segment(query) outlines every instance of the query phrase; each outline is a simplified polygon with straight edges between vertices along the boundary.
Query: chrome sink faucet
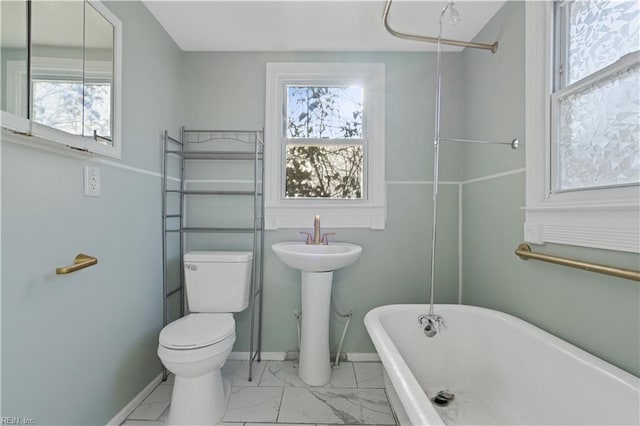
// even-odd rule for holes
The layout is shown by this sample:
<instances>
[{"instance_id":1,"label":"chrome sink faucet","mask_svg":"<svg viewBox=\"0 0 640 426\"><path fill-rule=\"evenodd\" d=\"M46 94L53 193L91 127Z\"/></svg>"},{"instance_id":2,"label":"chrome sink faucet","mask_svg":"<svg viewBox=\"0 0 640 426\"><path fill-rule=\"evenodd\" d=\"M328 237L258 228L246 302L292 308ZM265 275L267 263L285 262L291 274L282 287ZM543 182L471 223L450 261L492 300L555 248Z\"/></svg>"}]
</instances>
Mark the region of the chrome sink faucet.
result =
<instances>
[{"instance_id":1,"label":"chrome sink faucet","mask_svg":"<svg viewBox=\"0 0 640 426\"><path fill-rule=\"evenodd\" d=\"M319 244L321 243L320 230L320 216L316 215L314 219L314 232L313 243L315 244ZM306 243L309 244L309 242Z\"/></svg>"},{"instance_id":2,"label":"chrome sink faucet","mask_svg":"<svg viewBox=\"0 0 640 426\"><path fill-rule=\"evenodd\" d=\"M307 236L306 241L306 245L328 245L328 235L335 235L335 233L324 233L321 237L320 226L320 216L316 215L314 219L314 233L312 237L311 233L307 232L299 232Z\"/></svg>"}]
</instances>

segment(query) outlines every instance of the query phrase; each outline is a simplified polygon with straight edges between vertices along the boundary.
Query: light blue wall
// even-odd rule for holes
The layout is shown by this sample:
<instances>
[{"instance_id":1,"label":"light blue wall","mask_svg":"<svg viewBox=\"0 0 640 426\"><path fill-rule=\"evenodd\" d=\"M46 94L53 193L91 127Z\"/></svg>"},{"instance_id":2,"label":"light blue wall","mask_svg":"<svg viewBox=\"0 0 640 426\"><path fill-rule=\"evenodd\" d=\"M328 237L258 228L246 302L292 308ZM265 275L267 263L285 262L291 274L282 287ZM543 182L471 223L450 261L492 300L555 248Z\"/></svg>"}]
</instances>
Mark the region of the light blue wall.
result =
<instances>
[{"instance_id":1,"label":"light blue wall","mask_svg":"<svg viewBox=\"0 0 640 426\"><path fill-rule=\"evenodd\" d=\"M182 119L181 88L182 53L140 2L107 2L107 6L123 21L123 63L122 160L107 164L94 162L95 157L63 155L2 140L2 416L30 416L39 424L81 425L105 424L161 372L161 365L156 355L157 337L162 324L160 191L161 129L166 128L178 129ZM102 171L102 195L99 199L83 197L83 168L85 164L97 165ZM79 251L99 258L98 265L67 276L55 276L55 267L71 264ZM141 169L128 170L118 165Z\"/></svg>"},{"instance_id":2,"label":"light blue wall","mask_svg":"<svg viewBox=\"0 0 640 426\"><path fill-rule=\"evenodd\" d=\"M416 53L185 53L184 84L185 123L188 128L260 129L264 126L265 66L266 62L383 62L386 68L386 180L405 182L387 185L388 216L386 229L382 232L363 229L334 229L337 241L349 241L365 247L361 259L354 265L336 272L334 276L334 297L339 310L346 311L353 309L354 315L344 346L346 352L375 352L363 324L363 317L372 307L392 303L426 303L428 299L428 285L430 250L431 184L410 184L406 181L430 181L432 177L432 151L435 81L435 54ZM279 352L296 349L296 326L292 311L300 309L300 273L283 265L271 252L270 245L282 240L299 240L298 228L266 232L264 325L263 350ZM457 266L458 185L442 185L440 206L439 257L437 272L436 301L443 303L457 302L458 274ZM459 54L446 54L445 59L446 73L452 77L443 89L448 93L443 128L451 133L459 121L456 112L461 108L460 87L461 63ZM442 180L458 181L460 166L455 160L456 147L444 147ZM224 216L224 211L212 208L196 208L195 201L188 206L192 219L197 224ZM247 313L236 315L238 336L234 350L248 350ZM204 249L229 247L235 243L225 239L191 239L191 248ZM332 315L332 351L336 348L344 323ZM314 220L311 216L309 222L310 229Z\"/></svg>"},{"instance_id":3,"label":"light blue wall","mask_svg":"<svg viewBox=\"0 0 640 426\"><path fill-rule=\"evenodd\" d=\"M266 62L384 62L386 66L386 169L388 210L386 230L338 229L336 239L361 244L365 249L359 262L334 274L334 297L340 311L354 310L354 318L343 349L348 352L374 352L361 320L372 307L393 303L423 303L427 302L431 199L432 159L435 65L433 53L181 53L140 2L107 2L124 24L123 159L115 164L100 163L104 190L101 198L82 197L82 166L95 163L91 157L62 155L2 141L2 416L31 416L40 424L104 424L160 372L161 365L155 354L161 324L161 269L160 188L161 130L168 129L176 136L181 123L190 128L262 128L264 124L264 75ZM463 302L493 308L519 316L635 374L639 374L639 287L634 283L516 258L513 251L522 238L524 187L524 150L513 153L508 148L444 145L442 155L441 180L460 182L512 170L513 175L462 184L446 184L441 187L436 296L437 303L456 303L458 296L458 251L459 187L462 191L463 260ZM524 136L524 8L521 2L508 2L477 38L481 41L501 40L498 54L476 51L444 55L443 131L445 135L504 140ZM285 266L267 248L265 265L264 350L282 352L296 348L296 326L291 312L300 308L299 274ZM639 257L623 253L556 246L547 249L556 254L637 268ZM78 251L98 256L99 265L69 276L55 276L54 268L69 263ZM189 246L195 249L240 248L247 241L192 238ZM248 314L237 314L238 336L234 351L248 350ZM298 239L298 229L267 231L266 247L277 241ZM219 209L189 210L192 221L221 217ZM332 316L332 349L336 346L343 322ZM140 168L131 171L116 165Z\"/></svg>"},{"instance_id":4,"label":"light blue wall","mask_svg":"<svg viewBox=\"0 0 640 426\"><path fill-rule=\"evenodd\" d=\"M516 153L507 148L466 146L463 155L465 180L516 170L515 174L462 185L463 247L463 303L487 307L512 314L536 325L636 375L640 375L640 286L635 282L540 262L521 260L512 253L523 238L525 191L525 173L516 171L524 166L524 148ZM465 118L467 136L474 139L507 140L518 137L525 143L542 143L542 141L524 141L525 107L524 89L525 77L524 47L525 13L524 2L508 2L479 34L476 40L493 41L497 36L501 46L495 55L467 50L462 54L465 73ZM572 258L636 269L640 267L640 258L634 254L549 244L544 247L534 246L534 250Z\"/></svg>"}]
</instances>

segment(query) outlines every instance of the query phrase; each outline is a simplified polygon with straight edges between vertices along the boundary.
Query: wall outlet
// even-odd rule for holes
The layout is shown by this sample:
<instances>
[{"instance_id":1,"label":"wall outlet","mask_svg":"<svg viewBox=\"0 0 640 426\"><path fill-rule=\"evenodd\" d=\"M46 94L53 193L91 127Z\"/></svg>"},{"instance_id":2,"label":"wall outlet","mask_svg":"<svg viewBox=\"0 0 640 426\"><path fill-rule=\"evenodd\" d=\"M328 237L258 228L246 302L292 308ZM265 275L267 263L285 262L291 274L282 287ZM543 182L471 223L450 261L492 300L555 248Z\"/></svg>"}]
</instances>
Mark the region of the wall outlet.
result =
<instances>
[{"instance_id":1,"label":"wall outlet","mask_svg":"<svg viewBox=\"0 0 640 426\"><path fill-rule=\"evenodd\" d=\"M84 165L84 196L95 197L99 197L101 194L101 179L100 168L93 166Z\"/></svg>"}]
</instances>

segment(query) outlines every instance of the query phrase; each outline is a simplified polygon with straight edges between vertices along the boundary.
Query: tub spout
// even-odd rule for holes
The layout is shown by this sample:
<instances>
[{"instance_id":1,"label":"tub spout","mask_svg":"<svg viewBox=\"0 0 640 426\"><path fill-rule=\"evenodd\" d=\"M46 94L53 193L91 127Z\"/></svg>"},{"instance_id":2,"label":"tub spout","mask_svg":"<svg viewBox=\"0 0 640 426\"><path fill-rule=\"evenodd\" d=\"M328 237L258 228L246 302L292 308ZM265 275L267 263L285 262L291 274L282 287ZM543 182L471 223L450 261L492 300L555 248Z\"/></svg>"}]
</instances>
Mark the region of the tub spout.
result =
<instances>
[{"instance_id":1,"label":"tub spout","mask_svg":"<svg viewBox=\"0 0 640 426\"><path fill-rule=\"evenodd\" d=\"M421 315L418 317L418 321L424 332L427 337L434 337L438 333L439 333L441 328L445 328L444 319L440 315L434 314L430 314L426 315Z\"/></svg>"}]
</instances>

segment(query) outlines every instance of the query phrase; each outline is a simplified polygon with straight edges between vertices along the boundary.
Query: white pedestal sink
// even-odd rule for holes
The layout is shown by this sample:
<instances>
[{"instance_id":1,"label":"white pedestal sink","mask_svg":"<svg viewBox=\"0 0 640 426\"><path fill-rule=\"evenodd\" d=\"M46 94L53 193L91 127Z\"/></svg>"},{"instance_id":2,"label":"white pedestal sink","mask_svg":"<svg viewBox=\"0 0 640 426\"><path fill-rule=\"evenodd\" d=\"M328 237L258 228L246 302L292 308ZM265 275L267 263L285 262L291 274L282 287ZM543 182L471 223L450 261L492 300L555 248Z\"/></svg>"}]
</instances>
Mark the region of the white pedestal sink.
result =
<instances>
[{"instance_id":1,"label":"white pedestal sink","mask_svg":"<svg viewBox=\"0 0 640 426\"><path fill-rule=\"evenodd\" d=\"M321 386L329 382L331 377L331 372L329 348L329 324L331 291L333 271L352 264L360 257L362 250L360 246L347 243L331 243L327 245L308 245L302 242L283 242L272 245L272 249L280 260L288 266L300 270L302 277L302 319L299 369L299 376L306 383L313 386Z\"/></svg>"}]
</instances>

